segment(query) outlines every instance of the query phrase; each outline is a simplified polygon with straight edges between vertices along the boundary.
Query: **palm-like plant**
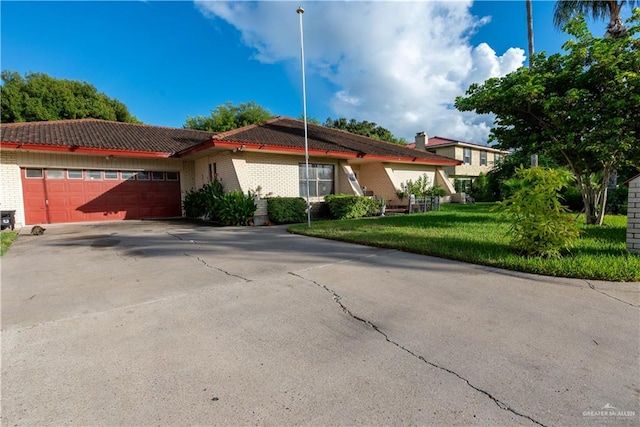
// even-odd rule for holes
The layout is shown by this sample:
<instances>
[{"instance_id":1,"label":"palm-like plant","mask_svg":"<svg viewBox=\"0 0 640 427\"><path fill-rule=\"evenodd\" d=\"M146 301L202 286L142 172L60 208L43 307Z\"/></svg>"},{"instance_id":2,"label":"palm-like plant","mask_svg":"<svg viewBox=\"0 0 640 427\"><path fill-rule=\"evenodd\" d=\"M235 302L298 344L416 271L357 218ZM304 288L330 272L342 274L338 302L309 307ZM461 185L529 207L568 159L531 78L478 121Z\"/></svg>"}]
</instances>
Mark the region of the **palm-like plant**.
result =
<instances>
[{"instance_id":1,"label":"palm-like plant","mask_svg":"<svg viewBox=\"0 0 640 427\"><path fill-rule=\"evenodd\" d=\"M624 36L628 30L622 22L620 11L626 2L631 8L635 5L640 5L640 0L560 0L556 2L554 10L554 25L560 29L577 14L582 14L597 20L610 20L604 37L611 37L616 38Z\"/></svg>"}]
</instances>

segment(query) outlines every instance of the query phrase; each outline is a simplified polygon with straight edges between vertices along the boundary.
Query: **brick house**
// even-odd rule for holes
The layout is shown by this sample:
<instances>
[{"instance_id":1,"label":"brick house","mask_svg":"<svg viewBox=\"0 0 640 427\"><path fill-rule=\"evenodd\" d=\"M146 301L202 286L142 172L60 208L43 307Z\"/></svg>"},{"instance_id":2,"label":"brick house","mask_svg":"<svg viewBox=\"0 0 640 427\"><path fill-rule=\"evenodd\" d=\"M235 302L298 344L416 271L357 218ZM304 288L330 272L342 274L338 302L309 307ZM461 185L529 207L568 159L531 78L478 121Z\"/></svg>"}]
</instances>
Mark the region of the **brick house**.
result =
<instances>
[{"instance_id":1,"label":"brick house","mask_svg":"<svg viewBox=\"0 0 640 427\"><path fill-rule=\"evenodd\" d=\"M226 190L255 191L259 197L280 196L294 197L306 195L303 121L279 117L265 122L218 134L208 132L90 119L3 124L1 128L0 163L0 209L16 210L16 225L169 217L182 216L181 204L186 192L219 178ZM325 195L334 193L363 194L363 187L393 203L401 183L425 174L449 193L455 192L444 169L460 165L460 161L427 151L422 152L321 126L308 124L308 142L312 201L322 201Z\"/></svg>"},{"instance_id":2,"label":"brick house","mask_svg":"<svg viewBox=\"0 0 640 427\"><path fill-rule=\"evenodd\" d=\"M627 236L626 240L627 246L627 250L632 253L640 254L640 174L639 174L625 182L629 187L627 219L628 221L627 228Z\"/></svg>"}]
</instances>

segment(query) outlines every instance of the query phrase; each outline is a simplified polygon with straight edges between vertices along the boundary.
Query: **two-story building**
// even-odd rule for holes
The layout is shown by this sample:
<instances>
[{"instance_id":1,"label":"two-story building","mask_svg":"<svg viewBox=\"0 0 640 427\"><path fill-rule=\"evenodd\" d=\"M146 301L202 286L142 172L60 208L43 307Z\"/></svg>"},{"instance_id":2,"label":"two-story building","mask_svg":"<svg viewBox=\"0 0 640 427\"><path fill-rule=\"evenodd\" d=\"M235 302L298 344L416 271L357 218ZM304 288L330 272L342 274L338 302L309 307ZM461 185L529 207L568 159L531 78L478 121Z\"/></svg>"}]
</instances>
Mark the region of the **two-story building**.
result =
<instances>
[{"instance_id":1,"label":"two-story building","mask_svg":"<svg viewBox=\"0 0 640 427\"><path fill-rule=\"evenodd\" d=\"M461 141L436 136L429 138L425 132L418 132L415 137L415 142L407 145L410 148L433 153L462 161L458 165L443 167L444 171L458 192L463 191L468 192L471 187L473 179L477 177L482 173L487 174L503 156L508 155L508 151L498 149L485 145Z\"/></svg>"}]
</instances>

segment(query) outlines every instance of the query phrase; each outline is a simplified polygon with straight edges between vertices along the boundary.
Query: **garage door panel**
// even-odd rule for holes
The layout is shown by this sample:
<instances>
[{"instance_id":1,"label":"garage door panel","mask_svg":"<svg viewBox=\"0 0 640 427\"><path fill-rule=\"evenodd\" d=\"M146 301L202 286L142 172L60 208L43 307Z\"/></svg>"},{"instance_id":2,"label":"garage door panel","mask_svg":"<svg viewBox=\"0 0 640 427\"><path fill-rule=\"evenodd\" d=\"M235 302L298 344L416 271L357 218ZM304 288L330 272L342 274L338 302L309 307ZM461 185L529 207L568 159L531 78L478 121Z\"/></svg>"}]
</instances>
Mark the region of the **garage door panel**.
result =
<instances>
[{"instance_id":1,"label":"garage door panel","mask_svg":"<svg viewBox=\"0 0 640 427\"><path fill-rule=\"evenodd\" d=\"M96 221L106 220L151 218L181 215L180 185L178 181L166 182L162 181L110 180L98 179L94 180L80 179L69 179L65 172L64 178L53 179L43 178L27 178L23 171L22 176L25 207L25 217L27 224L44 223ZM48 206L44 200L49 200Z\"/></svg>"}]
</instances>

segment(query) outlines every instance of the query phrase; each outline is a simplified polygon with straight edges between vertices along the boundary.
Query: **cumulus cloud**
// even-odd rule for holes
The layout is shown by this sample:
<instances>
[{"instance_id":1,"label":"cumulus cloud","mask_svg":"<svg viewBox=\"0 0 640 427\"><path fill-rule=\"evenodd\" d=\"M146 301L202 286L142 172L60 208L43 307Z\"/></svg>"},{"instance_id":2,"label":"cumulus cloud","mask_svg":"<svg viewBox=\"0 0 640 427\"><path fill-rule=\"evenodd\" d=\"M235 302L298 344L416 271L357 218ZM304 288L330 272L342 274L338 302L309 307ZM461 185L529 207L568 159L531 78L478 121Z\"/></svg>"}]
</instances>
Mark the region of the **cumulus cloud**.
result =
<instances>
[{"instance_id":1,"label":"cumulus cloud","mask_svg":"<svg viewBox=\"0 0 640 427\"><path fill-rule=\"evenodd\" d=\"M520 67L526 58L522 49L512 48L499 56L486 42L474 47L469 42L470 35L490 19L474 17L470 12L472 1L424 2L316 2L307 4L304 24L305 52L308 73L316 73L339 88L327 102L334 115L372 121L390 129L395 134L410 139L418 131L426 131L430 134L470 141L482 142L486 140L492 122L492 118L458 111L452 106L456 96L463 95L469 84L504 75ZM240 31L243 43L255 50L255 59L266 64L299 59L299 28L289 16L295 13L290 2L213 2L196 0L196 5L205 16L224 20Z\"/></svg>"}]
</instances>

